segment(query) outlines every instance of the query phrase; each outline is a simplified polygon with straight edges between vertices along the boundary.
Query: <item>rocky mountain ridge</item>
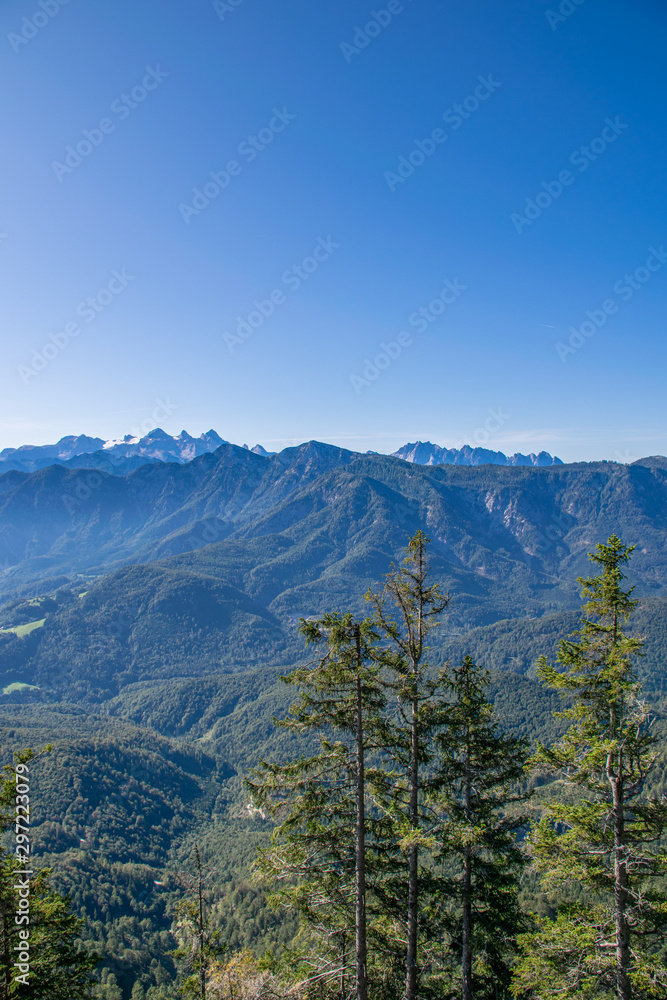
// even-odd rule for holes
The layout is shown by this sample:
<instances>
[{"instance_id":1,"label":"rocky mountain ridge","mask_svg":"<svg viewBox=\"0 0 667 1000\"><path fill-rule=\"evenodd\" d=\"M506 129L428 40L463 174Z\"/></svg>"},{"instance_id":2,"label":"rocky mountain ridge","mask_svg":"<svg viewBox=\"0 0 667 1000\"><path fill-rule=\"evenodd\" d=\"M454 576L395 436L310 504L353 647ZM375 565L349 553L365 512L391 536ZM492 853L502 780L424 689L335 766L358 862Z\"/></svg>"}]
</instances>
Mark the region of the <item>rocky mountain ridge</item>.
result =
<instances>
[{"instance_id":1,"label":"rocky mountain ridge","mask_svg":"<svg viewBox=\"0 0 667 1000\"><path fill-rule=\"evenodd\" d=\"M104 440L83 435L62 437L55 445L33 446L27 445L16 448L5 448L0 453L0 473L10 471L34 472L52 465L61 465L72 468L96 468L126 472L145 464L160 462L173 462L184 464L203 454L214 451L227 442L212 429L195 438L184 430L172 437L159 427L150 431L142 437L127 435L121 439ZM256 446L263 454L265 449Z\"/></svg>"},{"instance_id":2,"label":"rocky mountain ridge","mask_svg":"<svg viewBox=\"0 0 667 1000\"><path fill-rule=\"evenodd\" d=\"M461 449L441 447L430 442L417 441L403 446L392 454L396 457L421 465L432 465L447 464L473 466L488 464L507 466L521 466L544 467L564 464L560 459L544 451L527 455L519 453L507 457L503 452L465 445Z\"/></svg>"},{"instance_id":3,"label":"rocky mountain ridge","mask_svg":"<svg viewBox=\"0 0 667 1000\"><path fill-rule=\"evenodd\" d=\"M82 590L108 574L160 562L161 586L190 587L188 580L217 580L245 595L281 622L334 605L357 607L366 588L378 582L387 565L399 558L408 535L420 526L433 540L433 560L441 577L457 596L458 617L482 623L522 614L541 614L577 604L578 594L573 579L588 568L585 553L614 530L639 547L632 566L645 594L658 594L667 584L667 528L663 520L667 501L667 471L656 458L629 466L603 462L543 467L419 465L388 456L359 454L315 441L266 457L228 443L187 463L149 463L127 474L52 466L30 474L13 471L0 476L0 599L38 596L66 586ZM117 597L130 579L122 576L113 592Z\"/></svg>"},{"instance_id":4,"label":"rocky mountain ridge","mask_svg":"<svg viewBox=\"0 0 667 1000\"><path fill-rule=\"evenodd\" d=\"M212 429L194 438L184 430L173 437L158 427L140 437L128 435L121 439L106 440L85 435L72 435L61 438L56 444L39 446L26 445L16 448L6 448L0 451L0 474L11 471L34 472L52 465L61 465L68 468L87 468L119 473L130 472L145 464L168 463L186 464L229 443ZM459 449L447 449L431 443L420 441L402 446L393 456L415 464L424 465L450 464L468 466L475 466L484 464L543 467L562 464L561 460L544 451L537 454L524 455L519 453L508 457L504 453L467 445ZM253 448L243 445L244 449L264 457L275 455L257 443Z\"/></svg>"}]
</instances>

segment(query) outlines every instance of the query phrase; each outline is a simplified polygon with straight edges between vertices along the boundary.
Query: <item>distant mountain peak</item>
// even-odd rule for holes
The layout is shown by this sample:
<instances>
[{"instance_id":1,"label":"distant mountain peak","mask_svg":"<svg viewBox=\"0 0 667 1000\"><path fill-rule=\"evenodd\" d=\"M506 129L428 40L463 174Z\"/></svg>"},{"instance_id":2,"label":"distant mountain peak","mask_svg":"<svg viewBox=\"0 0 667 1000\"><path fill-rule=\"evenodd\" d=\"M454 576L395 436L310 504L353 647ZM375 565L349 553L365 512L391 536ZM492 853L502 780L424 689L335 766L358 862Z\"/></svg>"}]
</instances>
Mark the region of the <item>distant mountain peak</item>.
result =
<instances>
[{"instance_id":1,"label":"distant mountain peak","mask_svg":"<svg viewBox=\"0 0 667 1000\"><path fill-rule=\"evenodd\" d=\"M25 445L0 451L0 474L8 471L31 472L53 465L63 465L76 468L89 467L122 474L133 470L141 465L159 462L185 464L204 454L213 452L230 443L212 429L193 438L185 429L173 437L158 426L140 437L127 434L123 438L106 440L84 435L72 435L61 438L56 444L39 446ZM392 456L420 465L450 464L472 466L484 464L543 467L562 464L561 460L545 452L507 456L502 452L466 445L459 449L446 449L430 442L417 441L403 446ZM327 464L340 460L349 461L355 453L335 445L310 440L281 451L281 462L310 461ZM243 449L262 458L271 458L278 455L257 443L251 448L245 443Z\"/></svg>"},{"instance_id":2,"label":"distant mountain peak","mask_svg":"<svg viewBox=\"0 0 667 1000\"><path fill-rule=\"evenodd\" d=\"M159 440L169 440L174 441L179 439L169 435L162 429L156 426L156 428L148 432L147 433L142 440L148 441Z\"/></svg>"},{"instance_id":3,"label":"distant mountain peak","mask_svg":"<svg viewBox=\"0 0 667 1000\"><path fill-rule=\"evenodd\" d=\"M226 443L213 429L195 438L183 430L177 436L172 436L157 426L141 437L129 434L119 439L104 440L83 435L72 435L61 438L55 445L32 446L28 445L17 448L7 448L0 452L0 473L8 471L32 472L53 465L96 468L126 472L142 464L158 462L172 462L184 464L205 453L214 451Z\"/></svg>"},{"instance_id":4,"label":"distant mountain peak","mask_svg":"<svg viewBox=\"0 0 667 1000\"><path fill-rule=\"evenodd\" d=\"M98 451L104 444L103 439L90 437L86 435L67 435L54 444L41 446L23 445L17 448L6 448L0 451L0 468L4 463L19 462L30 462L40 456L50 460L54 459L64 461L77 455ZM50 461L43 464L54 464Z\"/></svg>"},{"instance_id":5,"label":"distant mountain peak","mask_svg":"<svg viewBox=\"0 0 667 1000\"><path fill-rule=\"evenodd\" d=\"M465 445L461 449L445 448L429 442L416 441L403 446L391 455L414 464L427 465L449 464L471 466L490 464L506 466L523 466L544 467L563 464L560 459L544 451L527 455L517 453L508 457L503 452Z\"/></svg>"},{"instance_id":6,"label":"distant mountain peak","mask_svg":"<svg viewBox=\"0 0 667 1000\"><path fill-rule=\"evenodd\" d=\"M658 455L648 456L637 460L631 463L634 466L642 466L647 468L667 470L667 457Z\"/></svg>"},{"instance_id":7,"label":"distant mountain peak","mask_svg":"<svg viewBox=\"0 0 667 1000\"><path fill-rule=\"evenodd\" d=\"M53 465L96 468L123 474L145 464L161 462L185 464L204 454L213 452L230 442L224 439L212 428L194 438L184 429L173 437L158 426L140 437L130 434L118 439L104 440L83 435L63 437L56 445L32 446L22 446L18 448L7 448L0 452L0 474L10 471L32 472ZM251 449L244 445L245 449L262 458L270 458L276 454L257 444Z\"/></svg>"}]
</instances>

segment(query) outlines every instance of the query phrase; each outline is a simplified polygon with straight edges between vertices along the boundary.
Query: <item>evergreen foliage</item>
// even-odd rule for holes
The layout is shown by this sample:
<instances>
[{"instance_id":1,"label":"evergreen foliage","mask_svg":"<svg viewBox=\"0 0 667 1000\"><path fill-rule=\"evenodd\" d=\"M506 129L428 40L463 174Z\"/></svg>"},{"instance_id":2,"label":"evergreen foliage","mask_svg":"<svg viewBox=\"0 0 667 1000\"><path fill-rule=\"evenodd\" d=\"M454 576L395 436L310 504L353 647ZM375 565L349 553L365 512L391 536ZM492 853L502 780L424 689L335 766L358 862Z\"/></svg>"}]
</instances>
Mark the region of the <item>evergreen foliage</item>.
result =
<instances>
[{"instance_id":1,"label":"evergreen foliage","mask_svg":"<svg viewBox=\"0 0 667 1000\"><path fill-rule=\"evenodd\" d=\"M354 696L364 676L364 830L369 993L373 1000L392 1000L404 996L411 850L416 846L418 907L416 965L419 996L453 998L462 991L466 849L469 853L471 992L482 1000L505 998L521 906L539 914L523 948L514 983L515 996L552 997L558 992L589 998L617 996L613 797L602 750L623 749L631 988L638 999L663 997L665 871L660 809L667 793L665 771L651 760L661 745L655 708L663 690L667 600L649 596L634 610L619 599L616 647L604 616L590 610L569 651L542 688L532 677L536 657L574 627L570 611L467 628L498 609L528 615L571 606L572 586L567 580L555 592L518 580L512 543L476 542L465 561L476 569L474 601L467 570L453 570L436 543L431 556L439 577L456 590L445 627L429 633L415 673L409 639L420 632L389 590L378 596L385 619L362 623L362 671L353 638L364 588L378 579L394 553L396 530L386 492L405 485L391 463L384 463L381 492L355 482L332 523L325 508L314 510L306 538L271 514L281 533L226 541L159 563L124 571L44 599L16 601L2 623L19 627L46 616L46 625L27 635L0 633L0 670L50 684L51 671L73 674L65 689L78 705L36 705L46 690L6 695L0 714L0 746L5 760L17 746L55 744L36 769L32 837L46 892L72 898L73 914L61 910L63 936L103 955L104 964L91 996L103 1000L178 1000L175 949L189 941L177 873L187 866L195 841L219 874L208 901L207 918L225 953L208 957L207 1000L293 996L340 997L354 987L358 906L359 780ZM486 741L541 740L540 768L530 779L534 815L548 802L548 817L534 838L534 861L551 880L541 887L532 869L519 878L523 831L510 760L502 756L470 787L475 822L466 819L462 745L466 712L474 724L480 759ZM258 758L307 763L323 752L328 739L333 778L328 799L318 790L316 769L301 771L299 795L291 795L286 772L275 818L282 825L306 792L312 797L299 822L269 843L271 823L248 805L242 777ZM298 668L304 718L274 729L270 716L284 717L290 699L276 675L282 664L303 662L302 643L284 617L327 607L353 607L351 616L318 616L305 625L322 654L318 664ZM463 524L462 494L478 510L464 478L416 470L415 495ZM272 890L286 905L271 910L264 887L250 883L249 867L259 845L269 854L285 844L294 835L289 875ZM371 498L375 538L349 549L351 522ZM479 495L504 496L513 485L479 469ZM605 707L615 691L623 720L613 737ZM418 779L413 784L413 700L418 694ZM297 842L300 829L320 853L321 871ZM639 552L640 580L652 579L652 560ZM330 697L308 681L329 671ZM611 583L597 589L589 579L594 601L610 600ZM469 691L456 690L467 652ZM338 472L320 486L338 491L346 484ZM356 459L354 473L372 474L377 464ZM643 649L631 645L638 628L650 631ZM326 852L337 877L324 882ZM488 687L476 664L492 665ZM319 536L331 523L336 536L325 543ZM552 718L561 691L567 710ZM417 787L417 823L411 810L412 788ZM652 704L643 708L638 676ZM417 586L399 570L389 578ZM625 630L625 610L636 623L632 633ZM550 572L563 574L555 557Z\"/></svg>"},{"instance_id":2,"label":"evergreen foliage","mask_svg":"<svg viewBox=\"0 0 667 1000\"><path fill-rule=\"evenodd\" d=\"M667 901L662 880L667 874L667 857L659 841L667 825L666 799L645 795L647 782L661 755L650 712L643 701L632 659L641 654L643 641L624 630L637 603L622 586L623 570L633 550L613 534L606 544L598 544L590 558L600 571L596 577L579 578L585 600L581 628L560 644L556 668L543 659L538 667L544 682L568 697L569 705L562 714L570 726L560 740L551 746L539 746L534 762L558 780L564 795L550 797L545 815L532 837L533 853L546 889L562 894L557 922L541 921L537 931L522 939L523 956L518 968L513 992L543 998L569 993L594 997L614 996L621 1000L664 997L667 990L667 970L653 953L667 927Z\"/></svg>"},{"instance_id":3,"label":"evergreen foliage","mask_svg":"<svg viewBox=\"0 0 667 1000\"><path fill-rule=\"evenodd\" d=\"M288 684L298 686L300 694L281 727L317 737L317 752L285 764L263 762L248 785L257 804L268 807L279 819L270 849L261 850L256 869L258 876L278 884L273 899L299 913L319 947L316 968L308 970L308 978L317 977L320 982L356 979L358 1000L367 996L368 968L366 881L377 866L374 857L382 840L382 817L366 816L366 799L387 783L382 769L368 765L368 756L385 748L389 730L384 715L386 700L373 648L378 639L370 621L355 622L350 614L330 614L317 621L303 621L301 631L310 643L326 642L327 651L317 664L297 669L284 679Z\"/></svg>"},{"instance_id":4,"label":"evergreen foliage","mask_svg":"<svg viewBox=\"0 0 667 1000\"><path fill-rule=\"evenodd\" d=\"M420 529L409 541L402 567L388 574L383 592L379 594L367 593L367 599L374 610L374 620L380 637L388 644L379 656L387 675L385 682L397 701L399 712L389 750L401 775L393 784L390 798L384 798L383 805L392 819L406 863L395 867L395 874L381 888L384 905L400 919L399 903L404 900L406 1000L416 1000L420 980L419 955L420 926L426 903L423 890L428 878L420 870L420 847L429 846L432 820L424 792L427 783L424 771L434 757L433 738L443 723L442 706L437 696L440 678L433 678L428 656L427 637L449 603L449 597L443 595L439 584L428 584L429 568L426 549L429 540Z\"/></svg>"},{"instance_id":5,"label":"evergreen foliage","mask_svg":"<svg viewBox=\"0 0 667 1000\"><path fill-rule=\"evenodd\" d=\"M517 901L523 858L516 835L526 819L512 808L523 773L526 741L502 734L484 692L489 678L467 657L459 668L435 675L428 659L427 636L448 604L438 586L428 583L427 540L421 532L411 539L402 568L389 574L383 594L369 594L375 617L357 624L349 613L301 624L309 641L327 641L328 651L315 667L297 669L285 679L301 692L281 727L317 735L317 751L282 764L262 762L249 786L257 803L270 807L279 821L270 850L262 850L256 866L258 877L274 883L274 901L296 910L303 920L306 947L317 951L298 967L301 984L325 983L343 999L352 980L358 997L432 996L453 997L463 993L463 998L508 996L509 964L522 918ZM363 951L361 962L359 929L363 926ZM356 934L356 964L352 962Z\"/></svg>"},{"instance_id":6,"label":"evergreen foliage","mask_svg":"<svg viewBox=\"0 0 667 1000\"><path fill-rule=\"evenodd\" d=\"M509 996L510 970L518 933L526 923L518 902L519 886L525 858L516 836L527 820L514 806L527 797L519 793L527 751L527 741L502 734L485 692L489 677L467 655L461 665L448 671L444 686L450 698L437 739L440 757L434 788L437 808L443 817L438 856L446 869L434 907L431 938L444 931L444 945L439 954L441 996L481 1000Z\"/></svg>"}]
</instances>

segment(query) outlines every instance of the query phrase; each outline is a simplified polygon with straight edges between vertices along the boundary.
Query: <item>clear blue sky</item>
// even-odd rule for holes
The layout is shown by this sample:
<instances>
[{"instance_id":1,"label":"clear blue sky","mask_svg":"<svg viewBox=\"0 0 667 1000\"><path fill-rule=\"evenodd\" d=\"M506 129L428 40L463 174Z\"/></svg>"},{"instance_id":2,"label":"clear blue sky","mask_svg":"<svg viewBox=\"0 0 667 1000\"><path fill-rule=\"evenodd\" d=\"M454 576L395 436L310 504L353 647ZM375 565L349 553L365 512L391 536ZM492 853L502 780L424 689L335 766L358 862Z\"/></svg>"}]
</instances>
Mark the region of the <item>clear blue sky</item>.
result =
<instances>
[{"instance_id":1,"label":"clear blue sky","mask_svg":"<svg viewBox=\"0 0 667 1000\"><path fill-rule=\"evenodd\" d=\"M667 451L665 396L667 256L666 125L664 71L667 17L662 0L613 0L555 1L317 0L116 0L110 3L5 0L0 9L1 128L0 258L3 364L0 376L0 446L50 442L69 432L119 437L150 421L160 399L168 406L158 422L169 432L216 430L226 439L277 448L311 438L385 452L417 437L452 446L474 441L507 451L548 449L565 459L633 458Z\"/></svg>"}]
</instances>

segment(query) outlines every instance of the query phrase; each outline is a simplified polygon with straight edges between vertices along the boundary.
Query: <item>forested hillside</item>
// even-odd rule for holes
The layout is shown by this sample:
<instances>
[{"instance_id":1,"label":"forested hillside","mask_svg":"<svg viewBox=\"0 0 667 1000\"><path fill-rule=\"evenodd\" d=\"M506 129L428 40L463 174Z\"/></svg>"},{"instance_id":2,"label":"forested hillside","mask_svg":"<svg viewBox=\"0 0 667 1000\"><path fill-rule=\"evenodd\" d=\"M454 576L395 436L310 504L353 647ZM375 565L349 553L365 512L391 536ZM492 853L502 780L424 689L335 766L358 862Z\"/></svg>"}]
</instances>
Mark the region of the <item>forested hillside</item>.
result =
<instances>
[{"instance_id":1,"label":"forested hillside","mask_svg":"<svg viewBox=\"0 0 667 1000\"><path fill-rule=\"evenodd\" d=\"M38 863L53 866L55 883L87 921L83 939L100 947L105 972L96 994L105 1000L129 999L136 984L167 998L175 975L176 906L184 897L178 874L190 870L194 844L216 870L212 909L227 949L280 954L296 931L296 917L268 909L264 889L250 883L250 867L259 844L266 844L273 824L252 807L242 781L261 758L292 757L312 748L306 738L274 726L273 717L284 718L292 697L279 676L310 660L297 620L334 612L370 613L364 597L402 557L407 539L420 526L429 537L432 573L450 597L439 627L429 637L433 671L468 655L491 672L488 694L504 734L529 741L556 739L565 724L552 718L562 701L538 680L535 663L541 654L553 659L558 642L578 625L580 599L576 576L588 571L587 552L615 530L636 547L629 575L640 601L632 628L647 641L639 672L652 705L664 699L667 644L667 471L660 462L537 467L418 466L392 457L358 454L313 443L268 458L228 444L185 465L153 464L121 476L56 467L0 475L0 546L3 604L0 614L0 746L5 763L18 748L54 745L35 769L33 832ZM537 900L535 883L526 884L526 895Z\"/></svg>"},{"instance_id":2,"label":"forested hillside","mask_svg":"<svg viewBox=\"0 0 667 1000\"><path fill-rule=\"evenodd\" d=\"M0 613L0 678L4 685L30 684L48 700L68 694L97 701L115 696L126 683L172 676L202 676L216 669L241 669L262 663L287 666L299 655L294 622L330 607L363 609L363 593L378 582L399 553L412 526L420 524L433 538L432 566L452 596L443 635L434 641L445 646L445 633L457 634L503 620L535 619L575 609L579 598L575 581L595 540L616 529L637 544L632 570L640 598L659 598L667 579L665 505L667 472L654 462L626 467L609 463L541 468L418 466L385 456L364 456L313 443L266 458L228 444L185 465L152 465L125 476L99 477L86 486L87 471L69 472L55 466L30 475L1 475L0 550L5 568L2 585L8 601ZM500 666L508 668L512 655L508 648ZM518 669L526 671L533 646ZM62 498L80 496L72 508Z\"/></svg>"},{"instance_id":3,"label":"forested hillside","mask_svg":"<svg viewBox=\"0 0 667 1000\"><path fill-rule=\"evenodd\" d=\"M0 477L0 561L3 568L2 591L7 598L45 593L64 581L91 580L123 565L175 558L165 564L218 576L281 614L309 612L322 600L358 600L368 582L379 579L388 561L397 558L410 527L421 523L434 537L434 565L457 593L459 617L470 614L482 623L520 609L529 614L576 604L576 589L570 583L591 545L616 527L639 541L633 572L647 591L657 592L665 583L664 511L667 471L657 465L597 463L541 468L419 466L383 455L361 455L313 442L266 458L228 444L185 465L154 464L122 476L53 467L31 474L9 473Z\"/></svg>"}]
</instances>

